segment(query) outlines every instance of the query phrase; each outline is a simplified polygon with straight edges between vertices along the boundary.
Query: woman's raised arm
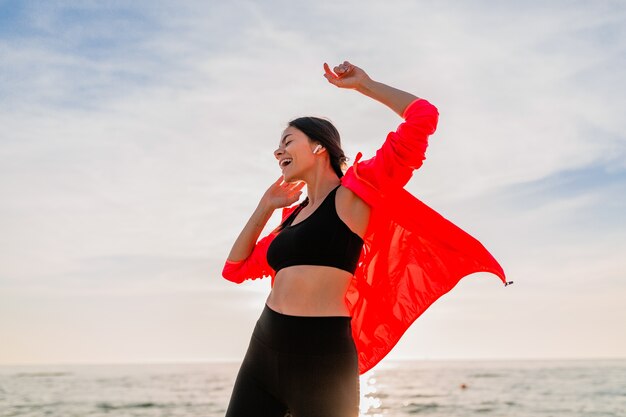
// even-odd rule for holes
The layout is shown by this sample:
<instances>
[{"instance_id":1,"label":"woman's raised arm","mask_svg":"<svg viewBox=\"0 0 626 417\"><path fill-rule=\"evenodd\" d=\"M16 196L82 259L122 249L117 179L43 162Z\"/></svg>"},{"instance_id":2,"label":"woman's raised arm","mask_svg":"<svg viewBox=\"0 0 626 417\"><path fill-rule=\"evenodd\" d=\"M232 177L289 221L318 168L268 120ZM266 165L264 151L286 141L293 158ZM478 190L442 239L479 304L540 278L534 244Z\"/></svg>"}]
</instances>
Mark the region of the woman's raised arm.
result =
<instances>
[{"instance_id":1,"label":"woman's raised arm","mask_svg":"<svg viewBox=\"0 0 626 417\"><path fill-rule=\"evenodd\" d=\"M354 89L365 95L374 99L384 104L390 108L404 119L404 113L408 105L420 98L412 94L373 80L360 68L344 60L344 63L334 67L334 74L330 69L327 63L324 63L325 77L330 83L340 88Z\"/></svg>"},{"instance_id":2,"label":"woman's raised arm","mask_svg":"<svg viewBox=\"0 0 626 417\"><path fill-rule=\"evenodd\" d=\"M325 76L329 82L341 88L347 88L354 89L386 105L404 119L395 132L390 132L380 149L376 151L376 156L358 164L359 177L365 180L379 190L383 189L404 187L411 177L414 170L422 166L428 144L428 139L436 130L439 114L437 108L426 100L417 97L411 94L372 80L362 69L346 62L334 68L336 74L332 73L328 65L324 64Z\"/></svg>"}]
</instances>

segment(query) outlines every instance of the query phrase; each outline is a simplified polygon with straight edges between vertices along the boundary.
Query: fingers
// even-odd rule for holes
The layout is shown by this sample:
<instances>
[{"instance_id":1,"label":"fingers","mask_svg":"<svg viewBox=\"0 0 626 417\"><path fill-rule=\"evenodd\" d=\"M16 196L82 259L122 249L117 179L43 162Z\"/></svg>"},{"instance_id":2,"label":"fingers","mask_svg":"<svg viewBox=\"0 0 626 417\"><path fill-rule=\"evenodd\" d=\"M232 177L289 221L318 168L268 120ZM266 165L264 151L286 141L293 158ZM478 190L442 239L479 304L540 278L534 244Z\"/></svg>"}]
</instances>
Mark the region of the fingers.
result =
<instances>
[{"instance_id":1,"label":"fingers","mask_svg":"<svg viewBox=\"0 0 626 417\"><path fill-rule=\"evenodd\" d=\"M354 66L347 61L344 61L344 63L334 67L333 69L335 73L333 73L330 69L329 65L326 63L323 64L324 69L325 73L324 76L329 76L335 78L349 72L353 69L354 69Z\"/></svg>"},{"instance_id":2,"label":"fingers","mask_svg":"<svg viewBox=\"0 0 626 417\"><path fill-rule=\"evenodd\" d=\"M325 71L324 76L329 82L337 86L342 86L342 78L347 75L353 72L356 67L349 62L345 60L343 63L338 65L333 68L334 74L330 69L327 63L323 63L324 71Z\"/></svg>"},{"instance_id":3,"label":"fingers","mask_svg":"<svg viewBox=\"0 0 626 417\"><path fill-rule=\"evenodd\" d=\"M286 190L286 196L290 201L289 205L290 204L298 200L302 194L301 190L305 184L304 182L299 182L294 184L296 185L291 187Z\"/></svg>"},{"instance_id":4,"label":"fingers","mask_svg":"<svg viewBox=\"0 0 626 417\"><path fill-rule=\"evenodd\" d=\"M324 63L324 71L325 69L324 77L331 83L335 85L336 85L336 80L339 78L333 73L332 73L327 63Z\"/></svg>"},{"instance_id":5,"label":"fingers","mask_svg":"<svg viewBox=\"0 0 626 417\"><path fill-rule=\"evenodd\" d=\"M301 190L306 184L304 181L288 182L284 181L284 177L281 175L277 181L273 184L273 186L277 186L287 191Z\"/></svg>"},{"instance_id":6,"label":"fingers","mask_svg":"<svg viewBox=\"0 0 626 417\"><path fill-rule=\"evenodd\" d=\"M339 65L334 68L334 70L337 74L341 75L349 73L349 72L355 67L347 61L344 61L344 63Z\"/></svg>"},{"instance_id":7,"label":"fingers","mask_svg":"<svg viewBox=\"0 0 626 417\"><path fill-rule=\"evenodd\" d=\"M323 65L325 72L325 74L324 75L328 77L337 78L337 76L331 72L331 71L328 64L326 63L323 64Z\"/></svg>"},{"instance_id":8,"label":"fingers","mask_svg":"<svg viewBox=\"0 0 626 417\"><path fill-rule=\"evenodd\" d=\"M298 191L300 190L305 186L305 182L303 181L297 181L299 182L287 183L288 189L290 191Z\"/></svg>"}]
</instances>

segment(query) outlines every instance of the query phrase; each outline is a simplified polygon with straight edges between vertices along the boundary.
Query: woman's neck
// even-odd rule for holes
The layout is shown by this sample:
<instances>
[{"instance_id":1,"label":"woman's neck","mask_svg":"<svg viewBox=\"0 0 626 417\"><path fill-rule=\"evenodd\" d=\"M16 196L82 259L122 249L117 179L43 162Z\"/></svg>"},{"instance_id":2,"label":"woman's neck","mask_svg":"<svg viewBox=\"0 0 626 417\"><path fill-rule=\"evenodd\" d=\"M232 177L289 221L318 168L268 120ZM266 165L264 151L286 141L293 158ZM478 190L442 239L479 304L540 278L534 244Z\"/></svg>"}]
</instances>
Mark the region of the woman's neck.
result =
<instances>
[{"instance_id":1,"label":"woman's neck","mask_svg":"<svg viewBox=\"0 0 626 417\"><path fill-rule=\"evenodd\" d=\"M336 187L341 184L341 181L334 172L325 170L318 176L313 176L305 181L307 185L307 196L309 200L308 206L312 207L316 207L316 204L320 202Z\"/></svg>"}]
</instances>

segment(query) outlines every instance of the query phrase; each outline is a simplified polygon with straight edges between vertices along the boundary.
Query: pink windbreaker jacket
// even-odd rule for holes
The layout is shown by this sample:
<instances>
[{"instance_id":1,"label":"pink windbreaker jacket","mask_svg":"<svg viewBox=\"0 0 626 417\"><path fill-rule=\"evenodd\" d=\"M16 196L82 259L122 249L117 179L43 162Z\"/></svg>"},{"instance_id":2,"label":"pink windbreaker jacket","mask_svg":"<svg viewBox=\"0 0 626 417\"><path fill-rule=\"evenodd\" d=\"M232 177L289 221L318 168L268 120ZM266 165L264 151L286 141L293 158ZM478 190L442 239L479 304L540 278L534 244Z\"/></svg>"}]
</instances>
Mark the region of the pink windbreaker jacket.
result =
<instances>
[{"instance_id":1,"label":"pink windbreaker jacket","mask_svg":"<svg viewBox=\"0 0 626 417\"><path fill-rule=\"evenodd\" d=\"M446 219L404 189L414 170L422 166L429 137L436 129L439 114L435 106L423 99L416 99L407 106L402 117L404 121L395 132L390 132L375 156L360 163L361 152L341 180L342 184L363 199L371 208L369 224L365 235L363 251L345 299L352 318L352 334L357 348L360 375L369 370L387 355L414 321L435 301L454 287L461 278L476 272L489 272L495 274L506 284L504 270L481 243ZM276 234L272 232L258 241L251 255L245 260L237 262L226 260L222 273L224 278L237 283L270 275L274 286L275 271L267 264L266 251ZM298 206L283 209L283 220Z\"/></svg>"}]
</instances>

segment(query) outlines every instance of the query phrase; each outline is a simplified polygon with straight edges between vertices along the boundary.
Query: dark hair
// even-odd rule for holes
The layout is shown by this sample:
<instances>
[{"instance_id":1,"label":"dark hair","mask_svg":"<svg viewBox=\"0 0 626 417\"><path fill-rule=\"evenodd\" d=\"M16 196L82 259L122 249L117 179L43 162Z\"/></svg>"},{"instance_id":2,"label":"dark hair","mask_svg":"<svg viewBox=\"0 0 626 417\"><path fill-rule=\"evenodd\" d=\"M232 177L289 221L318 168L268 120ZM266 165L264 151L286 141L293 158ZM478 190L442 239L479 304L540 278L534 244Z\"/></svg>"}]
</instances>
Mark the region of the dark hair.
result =
<instances>
[{"instance_id":1,"label":"dark hair","mask_svg":"<svg viewBox=\"0 0 626 417\"><path fill-rule=\"evenodd\" d=\"M294 127L303 132L311 141L320 143L326 150L330 158L330 162L333 169L339 178L343 177L343 172L342 168L344 168L348 159L342 150L339 132L329 120L315 117L300 117L289 121L288 126Z\"/></svg>"}]
</instances>

